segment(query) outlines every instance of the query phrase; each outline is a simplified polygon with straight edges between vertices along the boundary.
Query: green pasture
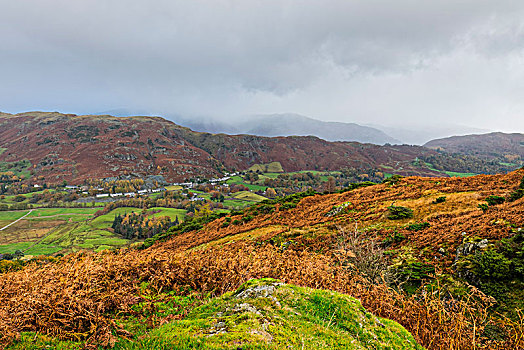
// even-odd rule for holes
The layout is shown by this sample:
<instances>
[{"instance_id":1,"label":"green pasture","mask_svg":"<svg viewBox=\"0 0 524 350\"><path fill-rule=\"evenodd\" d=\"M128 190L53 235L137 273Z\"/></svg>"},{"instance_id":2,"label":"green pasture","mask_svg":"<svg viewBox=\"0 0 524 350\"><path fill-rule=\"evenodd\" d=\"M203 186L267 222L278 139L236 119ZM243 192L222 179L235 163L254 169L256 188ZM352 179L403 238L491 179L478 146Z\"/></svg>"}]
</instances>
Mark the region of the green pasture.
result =
<instances>
[{"instance_id":1,"label":"green pasture","mask_svg":"<svg viewBox=\"0 0 524 350\"><path fill-rule=\"evenodd\" d=\"M458 172L444 171L448 176L453 177L469 177L478 175L479 174L473 173L464 173Z\"/></svg>"},{"instance_id":2,"label":"green pasture","mask_svg":"<svg viewBox=\"0 0 524 350\"><path fill-rule=\"evenodd\" d=\"M242 191L234 193L230 196L236 199L242 200L255 202L259 202L268 198L266 198L257 194L247 191Z\"/></svg>"}]
</instances>

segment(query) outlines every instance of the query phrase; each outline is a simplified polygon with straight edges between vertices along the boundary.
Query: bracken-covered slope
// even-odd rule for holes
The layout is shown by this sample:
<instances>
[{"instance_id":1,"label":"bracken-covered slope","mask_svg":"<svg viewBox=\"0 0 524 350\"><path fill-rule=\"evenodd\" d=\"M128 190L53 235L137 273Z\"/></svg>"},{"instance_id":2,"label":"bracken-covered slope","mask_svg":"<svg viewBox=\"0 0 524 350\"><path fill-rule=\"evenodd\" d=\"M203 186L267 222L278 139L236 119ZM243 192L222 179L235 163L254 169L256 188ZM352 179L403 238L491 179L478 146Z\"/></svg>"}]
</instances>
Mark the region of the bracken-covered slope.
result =
<instances>
[{"instance_id":1,"label":"bracken-covered slope","mask_svg":"<svg viewBox=\"0 0 524 350\"><path fill-rule=\"evenodd\" d=\"M518 133L506 133L496 132L486 134L457 136L429 141L423 146L435 149L439 149L451 153L456 153L474 156L484 159L491 160L497 160L501 162L514 163L520 165L524 164L524 134Z\"/></svg>"},{"instance_id":2,"label":"bracken-covered slope","mask_svg":"<svg viewBox=\"0 0 524 350\"><path fill-rule=\"evenodd\" d=\"M50 263L40 259L20 270L0 275L0 340L10 342L22 332L34 332L76 341L108 345L130 339L138 342L160 335L154 328L185 316L180 312L186 308L177 297L194 293L219 295L234 290L252 278L275 278L285 283L342 292L358 298L366 309L377 316L394 320L406 328L417 342L429 349L518 349L524 347L524 324L490 313L494 300L471 286L460 288L458 296L447 289L457 286L450 276L455 276L456 262L464 258L480 256L499 257L486 270L521 266L522 255L503 257L494 247L505 238L519 244L524 221L524 199L511 195L524 186L524 169L504 175L483 175L470 178L405 178L398 181L354 189L340 194L299 196L258 204L242 213L217 219L202 226L192 225L193 230L174 230L148 248L141 250L131 249L114 252L72 254ZM424 268L448 275L412 296L377 280L367 271L385 262L378 260L367 266L361 262L369 255L377 255L386 245L392 266L382 266L382 273L396 267L418 279ZM392 205L413 209L413 217L397 220L389 218L388 208ZM337 305L331 305L329 321L321 321L328 331L343 325L336 318ZM479 208L489 195L506 198L504 203ZM218 332L224 327L209 322L206 332ZM241 333L226 346L245 344ZM493 282L499 289L506 276L495 276ZM234 328L246 319L236 318L235 324L225 322L226 326ZM36 339L35 333L23 333L23 339ZM227 311L218 310L217 319L228 316ZM409 225L427 223L414 230ZM142 325L129 328L134 320ZM194 312L186 321L192 323ZM319 308L325 304L317 298ZM180 323L171 327L179 331ZM502 245L509 252L511 245ZM272 344L267 336L268 348ZM450 286L443 288L444 281Z\"/></svg>"},{"instance_id":3,"label":"bracken-covered slope","mask_svg":"<svg viewBox=\"0 0 524 350\"><path fill-rule=\"evenodd\" d=\"M420 146L382 146L352 142L329 142L313 137L261 137L246 135L234 135L197 133L159 117L134 117L120 118L108 116L81 116L42 112L29 112L15 115L0 113L0 161L15 161L25 159L31 161L33 174L51 182L67 181L78 182L90 178L101 178L123 174L162 175L169 180L180 180L199 176L210 177L226 170L244 170L255 164L280 162L285 171L310 170L339 170L346 167L358 169L396 169L398 173L405 175L437 176L440 172L413 163L417 159L438 155L447 165L447 170L463 171L453 167L465 163ZM497 167L486 168L484 163L478 167L488 172L497 171Z\"/></svg>"}]
</instances>

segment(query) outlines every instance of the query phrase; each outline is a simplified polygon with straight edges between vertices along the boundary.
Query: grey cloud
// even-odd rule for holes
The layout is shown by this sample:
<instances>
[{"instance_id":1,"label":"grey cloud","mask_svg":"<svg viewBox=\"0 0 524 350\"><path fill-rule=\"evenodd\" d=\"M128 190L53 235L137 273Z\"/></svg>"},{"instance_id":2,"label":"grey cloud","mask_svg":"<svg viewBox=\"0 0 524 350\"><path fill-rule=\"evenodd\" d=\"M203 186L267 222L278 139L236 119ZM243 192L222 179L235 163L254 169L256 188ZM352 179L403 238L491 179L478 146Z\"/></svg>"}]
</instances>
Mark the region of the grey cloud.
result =
<instances>
[{"instance_id":1,"label":"grey cloud","mask_svg":"<svg viewBox=\"0 0 524 350\"><path fill-rule=\"evenodd\" d=\"M249 113L297 112L324 119L391 124L392 120L400 119L409 124L421 118L453 121L462 117L464 123L493 128L486 111L497 114L497 108L485 105L487 96L513 119L522 108L522 80L524 73L518 60L522 55L524 3L510 0L444 0L440 1L338 0L244 0L141 1L127 0L39 0L11 1L0 0L2 19L0 23L0 80L0 110L57 109L80 113L122 107L192 115L236 116ZM524 129L524 122L516 122L515 126ZM502 68L513 64L511 73Z\"/></svg>"}]
</instances>

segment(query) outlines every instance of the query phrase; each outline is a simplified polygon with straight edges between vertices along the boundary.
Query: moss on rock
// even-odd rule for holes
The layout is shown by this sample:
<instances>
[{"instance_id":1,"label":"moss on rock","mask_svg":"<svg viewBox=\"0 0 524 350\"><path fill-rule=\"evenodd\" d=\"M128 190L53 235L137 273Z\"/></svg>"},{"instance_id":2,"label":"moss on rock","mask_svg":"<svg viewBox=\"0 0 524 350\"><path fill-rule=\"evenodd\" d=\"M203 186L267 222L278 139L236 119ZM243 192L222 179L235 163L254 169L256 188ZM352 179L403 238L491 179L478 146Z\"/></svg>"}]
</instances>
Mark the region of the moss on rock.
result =
<instances>
[{"instance_id":1,"label":"moss on rock","mask_svg":"<svg viewBox=\"0 0 524 350\"><path fill-rule=\"evenodd\" d=\"M283 284L273 279L249 280L237 290L214 299L208 303L195 309L183 320L167 324L152 331L145 337L135 342L121 342L117 344L116 349L141 349L145 348L182 349L342 349L423 349L401 325L393 321L376 317L364 309L358 300L346 295L326 290L319 290Z\"/></svg>"}]
</instances>

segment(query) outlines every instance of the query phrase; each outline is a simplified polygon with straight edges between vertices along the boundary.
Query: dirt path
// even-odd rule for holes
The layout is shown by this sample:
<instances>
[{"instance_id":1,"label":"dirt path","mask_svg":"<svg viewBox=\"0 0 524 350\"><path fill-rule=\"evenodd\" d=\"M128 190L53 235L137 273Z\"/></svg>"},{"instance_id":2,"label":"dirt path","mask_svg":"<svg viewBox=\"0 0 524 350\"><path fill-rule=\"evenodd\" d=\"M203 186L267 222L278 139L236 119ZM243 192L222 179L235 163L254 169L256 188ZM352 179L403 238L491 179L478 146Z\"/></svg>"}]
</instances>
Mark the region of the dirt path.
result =
<instances>
[{"instance_id":1,"label":"dirt path","mask_svg":"<svg viewBox=\"0 0 524 350\"><path fill-rule=\"evenodd\" d=\"M0 231L1 231L9 227L14 224L23 219L35 210L33 209L30 210L30 211L23 216L9 224L1 228L0 227Z\"/></svg>"}]
</instances>

